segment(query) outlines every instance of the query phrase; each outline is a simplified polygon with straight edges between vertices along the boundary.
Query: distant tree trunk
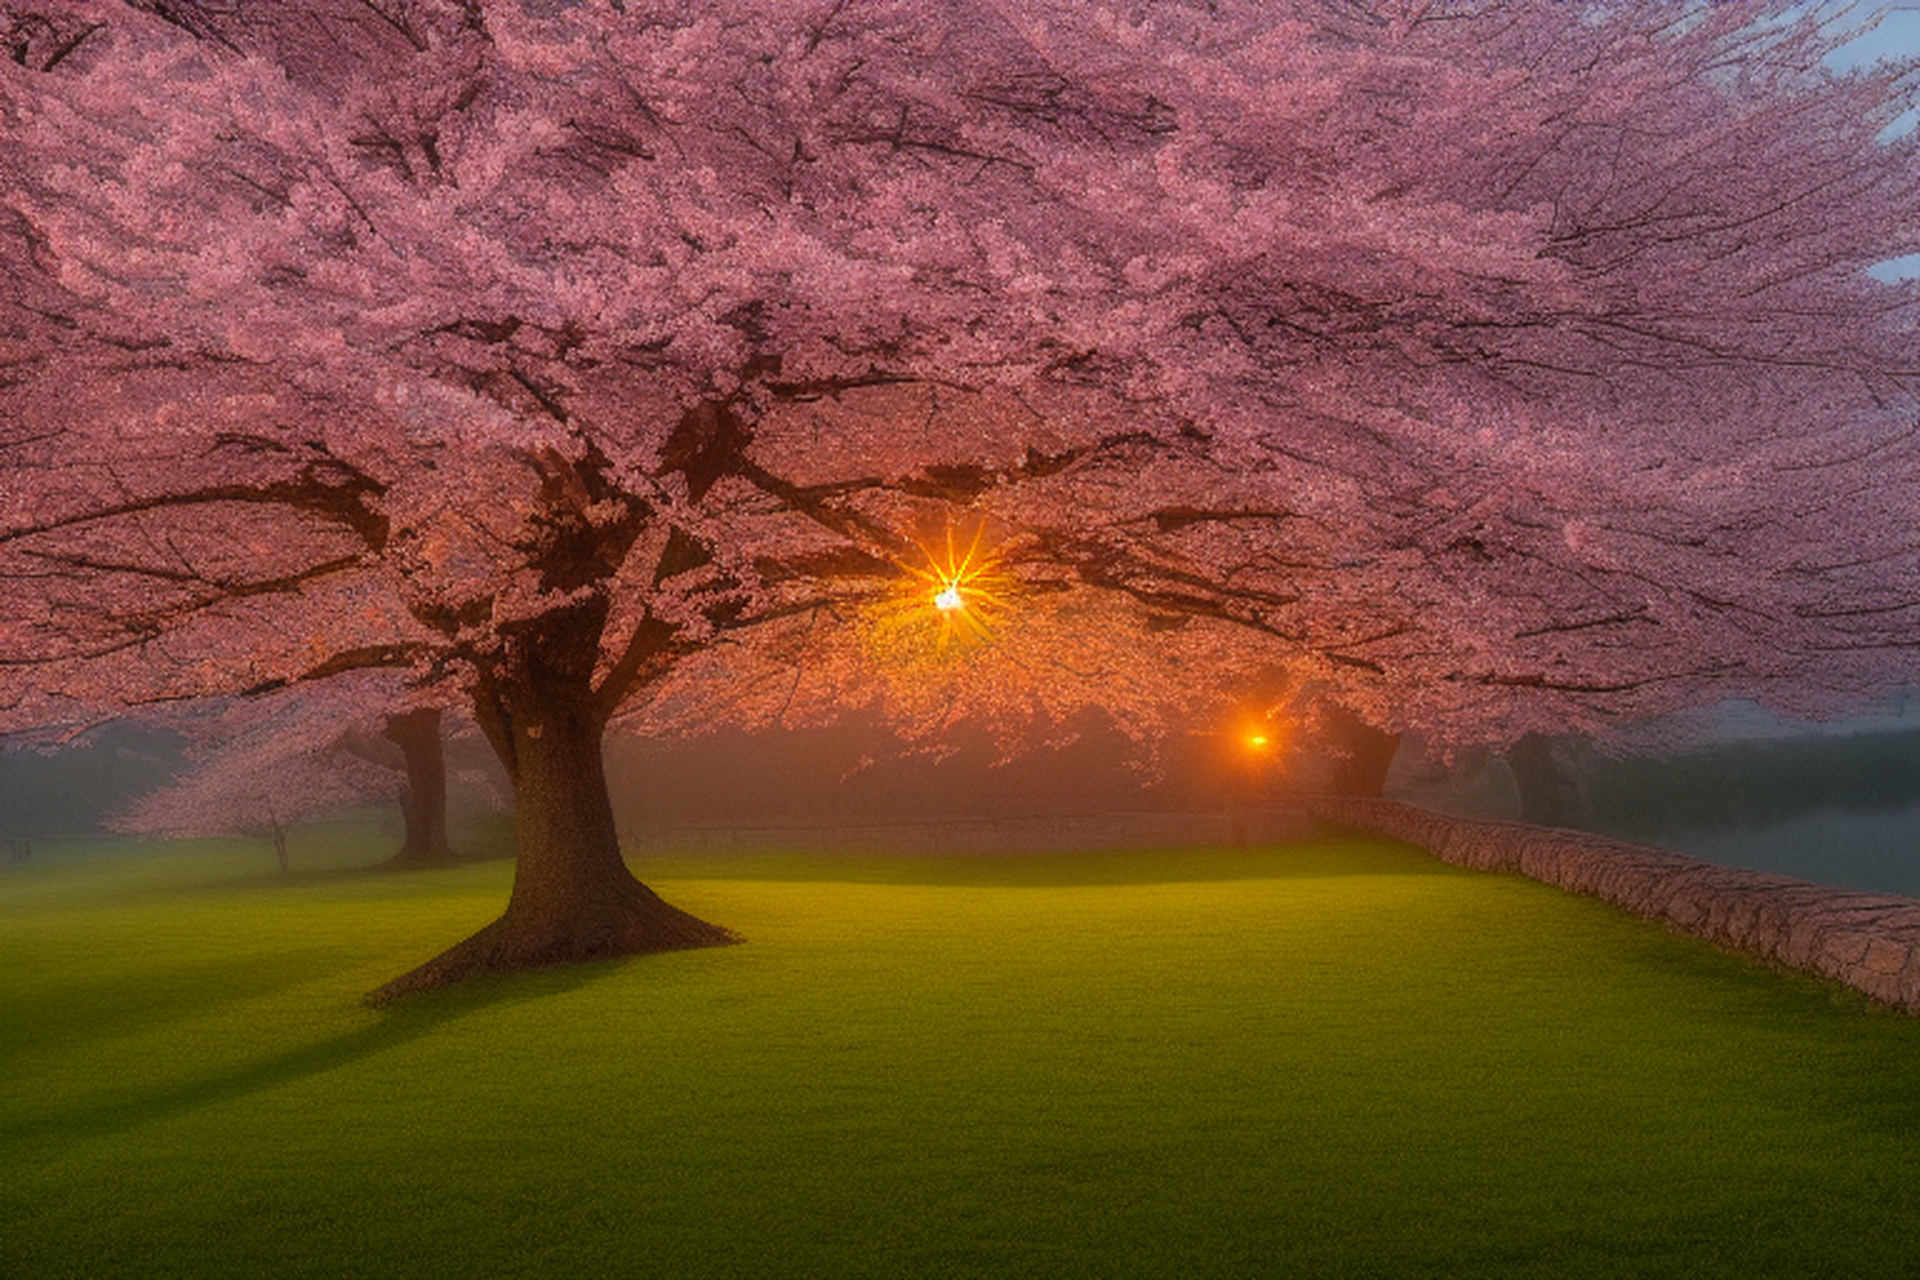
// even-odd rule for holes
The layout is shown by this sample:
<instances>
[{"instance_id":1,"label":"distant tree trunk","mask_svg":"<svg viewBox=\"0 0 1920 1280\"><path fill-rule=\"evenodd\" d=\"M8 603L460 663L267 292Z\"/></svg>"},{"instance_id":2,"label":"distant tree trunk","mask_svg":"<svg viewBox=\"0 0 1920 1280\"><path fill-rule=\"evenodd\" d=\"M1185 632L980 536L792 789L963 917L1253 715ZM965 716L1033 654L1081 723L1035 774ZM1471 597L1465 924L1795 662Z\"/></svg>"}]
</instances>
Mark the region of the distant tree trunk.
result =
<instances>
[{"instance_id":1,"label":"distant tree trunk","mask_svg":"<svg viewBox=\"0 0 1920 1280\"><path fill-rule=\"evenodd\" d=\"M1382 795L1389 770L1400 745L1401 735L1376 728L1345 708L1334 705L1326 714L1324 720L1328 740L1333 747L1345 754L1336 758L1328 789L1335 794L1351 796L1376 797Z\"/></svg>"},{"instance_id":2,"label":"distant tree trunk","mask_svg":"<svg viewBox=\"0 0 1920 1280\"><path fill-rule=\"evenodd\" d=\"M406 867L444 864L457 859L448 841L446 765L441 732L442 713L437 709L426 708L387 717L382 735L401 750L407 775L407 785L400 798L405 833L402 847L389 861L388 865Z\"/></svg>"},{"instance_id":3,"label":"distant tree trunk","mask_svg":"<svg viewBox=\"0 0 1920 1280\"><path fill-rule=\"evenodd\" d=\"M271 839L280 871L285 875L290 869L286 827L278 818L276 813L269 806L269 827Z\"/></svg>"},{"instance_id":4,"label":"distant tree trunk","mask_svg":"<svg viewBox=\"0 0 1920 1280\"><path fill-rule=\"evenodd\" d=\"M1507 753L1507 760L1518 788L1522 820L1544 826L1570 826L1578 820L1580 807L1578 783L1559 758L1552 737L1530 732L1521 738Z\"/></svg>"},{"instance_id":5,"label":"distant tree trunk","mask_svg":"<svg viewBox=\"0 0 1920 1280\"><path fill-rule=\"evenodd\" d=\"M441 734L442 713L438 709L424 708L387 717L378 736L355 729L341 735L336 747L384 768L403 771L408 779L398 799L404 826L403 844L384 865L399 868L445 865L457 860L448 838L445 752Z\"/></svg>"},{"instance_id":6,"label":"distant tree trunk","mask_svg":"<svg viewBox=\"0 0 1920 1280\"><path fill-rule=\"evenodd\" d=\"M515 877L509 904L501 918L463 942L371 993L367 1002L378 1005L413 992L450 984L478 973L729 944L740 940L734 933L670 906L632 875L622 857L604 772L602 741L605 720L591 683L598 634L592 647L570 645L564 633L521 646L514 680L482 679L476 691L476 717L513 781L517 846Z\"/></svg>"}]
</instances>

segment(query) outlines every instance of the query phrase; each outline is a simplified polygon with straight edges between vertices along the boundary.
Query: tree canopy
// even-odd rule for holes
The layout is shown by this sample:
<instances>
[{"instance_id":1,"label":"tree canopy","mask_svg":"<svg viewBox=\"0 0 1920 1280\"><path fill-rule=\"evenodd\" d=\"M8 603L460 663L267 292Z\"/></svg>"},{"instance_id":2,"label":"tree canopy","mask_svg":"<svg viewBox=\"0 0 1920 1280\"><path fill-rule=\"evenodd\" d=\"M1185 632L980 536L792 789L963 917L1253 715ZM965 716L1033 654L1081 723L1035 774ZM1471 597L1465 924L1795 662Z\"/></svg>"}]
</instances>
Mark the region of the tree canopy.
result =
<instances>
[{"instance_id":1,"label":"tree canopy","mask_svg":"<svg viewBox=\"0 0 1920 1280\"><path fill-rule=\"evenodd\" d=\"M8 702L107 683L121 696L181 696L393 664L471 684L547 619L591 640L608 709L715 635L891 578L930 502L989 514L1027 579L1124 595L1113 624L1223 617L1378 720L1493 737L1754 690L1808 709L1913 671L1913 290L1868 279L1870 263L1913 248L1913 142L1874 136L1912 98L1910 73L1826 74L1812 25L1766 28L1748 6L1473 6L972 4L506 6L311 0L284 6L13 6L6 100Z\"/></svg>"}]
</instances>

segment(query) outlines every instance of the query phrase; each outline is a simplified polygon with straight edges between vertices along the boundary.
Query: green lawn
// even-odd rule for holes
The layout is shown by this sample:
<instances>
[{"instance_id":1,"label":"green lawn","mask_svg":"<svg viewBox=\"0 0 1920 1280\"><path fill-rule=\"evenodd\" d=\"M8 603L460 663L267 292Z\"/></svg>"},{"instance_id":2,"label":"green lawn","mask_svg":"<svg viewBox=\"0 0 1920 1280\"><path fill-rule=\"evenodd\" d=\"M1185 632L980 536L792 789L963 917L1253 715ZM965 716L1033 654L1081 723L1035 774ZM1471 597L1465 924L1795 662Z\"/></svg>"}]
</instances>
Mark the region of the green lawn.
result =
<instances>
[{"instance_id":1,"label":"green lawn","mask_svg":"<svg viewBox=\"0 0 1920 1280\"><path fill-rule=\"evenodd\" d=\"M1841 988L1771 971L1530 881L1458 870L1389 842L1341 838L1286 848L1014 857L647 856L638 867L672 902L741 931L748 945L496 980L369 1012L356 997L489 919L505 898L507 863L393 876L352 870L384 851L378 840L339 830L295 836L296 875L279 877L265 848L237 843L43 850L0 876L0 1276L37 1277L935 1277L1203 1276L1902 1277L1920 1276L1920 1020L1878 1012Z\"/></svg>"}]
</instances>

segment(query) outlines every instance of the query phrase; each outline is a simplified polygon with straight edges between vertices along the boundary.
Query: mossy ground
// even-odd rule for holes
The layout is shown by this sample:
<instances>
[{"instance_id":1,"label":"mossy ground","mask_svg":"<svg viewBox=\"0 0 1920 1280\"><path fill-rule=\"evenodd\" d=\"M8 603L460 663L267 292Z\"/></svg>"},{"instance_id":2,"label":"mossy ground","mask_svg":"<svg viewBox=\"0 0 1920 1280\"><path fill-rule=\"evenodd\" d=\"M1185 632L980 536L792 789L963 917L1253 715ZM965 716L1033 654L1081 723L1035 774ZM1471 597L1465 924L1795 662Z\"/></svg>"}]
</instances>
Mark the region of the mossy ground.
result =
<instances>
[{"instance_id":1,"label":"mossy ground","mask_svg":"<svg viewBox=\"0 0 1920 1280\"><path fill-rule=\"evenodd\" d=\"M1880 1013L1842 988L1765 969L1533 882L1454 869L1390 842L1340 838L1265 850L961 857L644 855L635 868L671 902L740 931L748 944L490 979L369 1011L360 995L487 921L506 898L506 862L401 874L357 871L389 852L379 838L343 830L296 835L294 876L278 876L265 848L233 844L44 849L0 878L0 1274L39 1277L1031 1276L1913 1277L1920 1263L1920 1020Z\"/></svg>"}]
</instances>

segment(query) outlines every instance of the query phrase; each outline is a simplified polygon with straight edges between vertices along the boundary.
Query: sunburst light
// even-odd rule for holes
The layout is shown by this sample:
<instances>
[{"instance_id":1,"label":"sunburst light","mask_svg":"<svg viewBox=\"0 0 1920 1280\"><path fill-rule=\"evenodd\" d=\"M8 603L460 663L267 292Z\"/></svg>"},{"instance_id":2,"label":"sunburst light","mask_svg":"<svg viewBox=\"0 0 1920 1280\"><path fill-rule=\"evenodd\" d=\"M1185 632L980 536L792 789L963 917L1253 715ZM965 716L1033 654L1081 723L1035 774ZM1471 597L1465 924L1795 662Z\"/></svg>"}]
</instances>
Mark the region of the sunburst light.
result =
<instances>
[{"instance_id":1,"label":"sunburst light","mask_svg":"<svg viewBox=\"0 0 1920 1280\"><path fill-rule=\"evenodd\" d=\"M950 525L937 534L914 539L917 556L897 562L904 575L898 590L880 607L874 620L886 637L887 647L900 657L946 652L955 646L990 641L1009 612L1016 582L1005 572L997 548L983 524L966 531Z\"/></svg>"}]
</instances>

